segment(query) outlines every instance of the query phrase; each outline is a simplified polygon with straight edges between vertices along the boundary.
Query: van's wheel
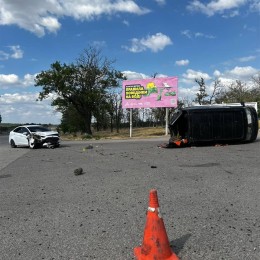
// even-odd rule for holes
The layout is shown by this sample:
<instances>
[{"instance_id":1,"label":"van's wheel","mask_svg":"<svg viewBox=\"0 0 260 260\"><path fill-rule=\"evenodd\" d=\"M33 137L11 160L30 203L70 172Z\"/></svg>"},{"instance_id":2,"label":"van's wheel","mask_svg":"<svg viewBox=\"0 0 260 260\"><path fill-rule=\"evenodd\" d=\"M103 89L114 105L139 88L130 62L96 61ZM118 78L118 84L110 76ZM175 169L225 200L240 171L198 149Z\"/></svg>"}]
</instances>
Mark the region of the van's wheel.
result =
<instances>
[{"instance_id":1,"label":"van's wheel","mask_svg":"<svg viewBox=\"0 0 260 260\"><path fill-rule=\"evenodd\" d=\"M12 148L16 148L17 147L13 139L10 141L10 145Z\"/></svg>"},{"instance_id":2,"label":"van's wheel","mask_svg":"<svg viewBox=\"0 0 260 260\"><path fill-rule=\"evenodd\" d=\"M30 138L29 141L29 147L32 149L36 149L37 147L37 145L34 138Z\"/></svg>"}]
</instances>

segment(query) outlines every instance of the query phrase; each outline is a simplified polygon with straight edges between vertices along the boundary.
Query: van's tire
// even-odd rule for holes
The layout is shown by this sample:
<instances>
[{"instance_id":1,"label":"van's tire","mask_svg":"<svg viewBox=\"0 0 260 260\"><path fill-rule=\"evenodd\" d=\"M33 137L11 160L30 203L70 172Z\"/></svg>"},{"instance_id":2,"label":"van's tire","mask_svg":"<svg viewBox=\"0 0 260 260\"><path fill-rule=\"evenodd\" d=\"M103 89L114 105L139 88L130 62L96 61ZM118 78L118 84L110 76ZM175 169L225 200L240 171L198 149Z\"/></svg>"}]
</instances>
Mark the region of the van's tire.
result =
<instances>
[{"instance_id":1,"label":"van's tire","mask_svg":"<svg viewBox=\"0 0 260 260\"><path fill-rule=\"evenodd\" d=\"M11 148L16 148L17 147L13 139L11 139L10 144Z\"/></svg>"}]
</instances>

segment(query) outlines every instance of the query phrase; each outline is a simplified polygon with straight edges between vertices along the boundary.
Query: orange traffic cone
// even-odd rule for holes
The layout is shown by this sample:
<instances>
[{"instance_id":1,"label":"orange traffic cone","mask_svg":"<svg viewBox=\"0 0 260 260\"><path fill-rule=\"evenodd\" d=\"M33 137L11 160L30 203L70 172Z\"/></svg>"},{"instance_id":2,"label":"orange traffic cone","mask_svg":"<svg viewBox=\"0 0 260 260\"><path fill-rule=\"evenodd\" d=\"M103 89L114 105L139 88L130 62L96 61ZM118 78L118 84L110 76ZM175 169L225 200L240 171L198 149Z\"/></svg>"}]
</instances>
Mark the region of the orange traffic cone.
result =
<instances>
[{"instance_id":1,"label":"orange traffic cone","mask_svg":"<svg viewBox=\"0 0 260 260\"><path fill-rule=\"evenodd\" d=\"M159 211L159 204L156 189L151 189L149 196L149 207L148 207L146 223L142 245L139 247L134 248L134 252L135 256L138 260L154 260L152 259L161 260L179 260L176 254L172 252L164 224L164 223Z\"/></svg>"}]
</instances>

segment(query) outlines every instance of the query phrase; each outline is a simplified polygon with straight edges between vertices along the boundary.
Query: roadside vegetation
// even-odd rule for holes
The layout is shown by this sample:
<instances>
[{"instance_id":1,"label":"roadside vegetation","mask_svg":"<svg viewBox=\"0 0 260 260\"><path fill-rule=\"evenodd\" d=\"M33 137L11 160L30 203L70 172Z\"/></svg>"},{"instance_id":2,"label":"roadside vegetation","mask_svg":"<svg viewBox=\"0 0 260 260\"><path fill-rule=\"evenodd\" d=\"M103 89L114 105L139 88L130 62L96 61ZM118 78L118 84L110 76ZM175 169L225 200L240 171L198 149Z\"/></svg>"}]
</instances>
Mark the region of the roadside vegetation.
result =
<instances>
[{"instance_id":1,"label":"roadside vegetation","mask_svg":"<svg viewBox=\"0 0 260 260\"><path fill-rule=\"evenodd\" d=\"M130 129L128 128L122 128L118 134L116 131L112 132L103 130L98 132L94 132L93 135L89 135L80 133L68 134L64 134L61 136L62 140L88 140L93 139L97 140L102 139L111 139L113 140L126 139L130 138ZM140 128L133 128L132 134L132 138L136 139L140 138L144 138L159 137L165 136L165 128L161 127L142 127Z\"/></svg>"}]
</instances>

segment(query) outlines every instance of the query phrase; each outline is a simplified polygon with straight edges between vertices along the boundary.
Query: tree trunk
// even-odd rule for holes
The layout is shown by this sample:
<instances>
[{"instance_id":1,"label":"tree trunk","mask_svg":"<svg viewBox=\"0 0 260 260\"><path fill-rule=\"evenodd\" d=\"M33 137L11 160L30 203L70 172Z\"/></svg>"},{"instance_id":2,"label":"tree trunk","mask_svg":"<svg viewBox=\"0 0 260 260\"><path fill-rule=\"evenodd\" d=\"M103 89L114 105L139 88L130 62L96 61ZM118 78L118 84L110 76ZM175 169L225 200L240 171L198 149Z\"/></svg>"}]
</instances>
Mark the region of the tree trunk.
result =
<instances>
[{"instance_id":1,"label":"tree trunk","mask_svg":"<svg viewBox=\"0 0 260 260\"><path fill-rule=\"evenodd\" d=\"M91 124L92 115L91 112L87 112L85 115L84 119L85 118L84 122L85 120L84 124L85 122L86 133L90 135L92 135Z\"/></svg>"},{"instance_id":2,"label":"tree trunk","mask_svg":"<svg viewBox=\"0 0 260 260\"><path fill-rule=\"evenodd\" d=\"M113 131L113 116L114 115L110 114L110 126L111 134Z\"/></svg>"}]
</instances>

